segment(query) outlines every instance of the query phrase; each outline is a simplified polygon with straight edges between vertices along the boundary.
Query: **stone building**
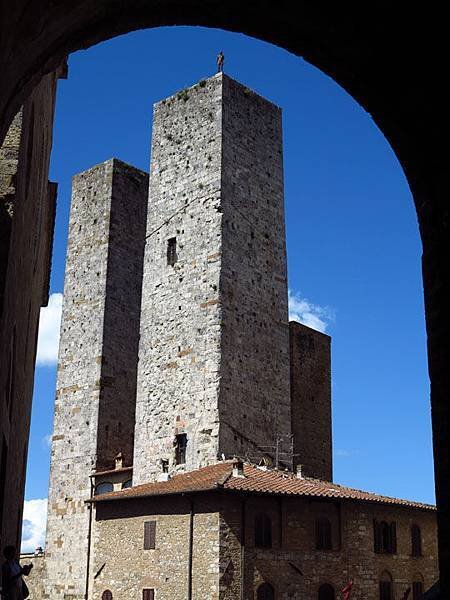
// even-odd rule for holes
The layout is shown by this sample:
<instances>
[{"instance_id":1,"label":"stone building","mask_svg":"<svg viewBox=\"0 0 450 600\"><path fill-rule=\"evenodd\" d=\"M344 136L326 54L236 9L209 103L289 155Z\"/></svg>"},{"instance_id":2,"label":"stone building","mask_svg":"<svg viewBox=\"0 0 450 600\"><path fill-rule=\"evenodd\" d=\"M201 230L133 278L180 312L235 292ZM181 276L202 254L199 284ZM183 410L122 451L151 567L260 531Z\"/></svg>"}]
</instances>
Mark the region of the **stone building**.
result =
<instances>
[{"instance_id":1,"label":"stone building","mask_svg":"<svg viewBox=\"0 0 450 600\"><path fill-rule=\"evenodd\" d=\"M94 497L95 524L92 540L89 598L96 600L114 599L201 600L288 600L325 600L341 597L339 592L350 580L354 581L352 596L355 600L399 600L410 586L410 600L420 600L422 592L435 582L437 574L437 552L435 508L428 505L380 496L344 487L328 482L237 461L225 461L189 473L176 475L168 481L150 483Z\"/></svg>"},{"instance_id":2,"label":"stone building","mask_svg":"<svg viewBox=\"0 0 450 600\"><path fill-rule=\"evenodd\" d=\"M326 483L332 481L330 337L288 320L281 130L281 109L221 73L155 105L150 177L114 158L75 177L73 184L53 438L43 598L93 598L250 599L315 597L319 585L338 586L351 576L358 580L360 597L373 597L385 570L396 589L411 581L426 587L437 578L433 507L371 495ZM425 552L412 562L407 551L407 528L417 524ZM373 553L373 519L379 520L383 551ZM396 537L390 524L398 522L402 550L398 552L386 543ZM322 519L321 548L314 548L316 519ZM254 536L261 536L262 546L250 543ZM252 533L252 526L259 518L259 530Z\"/></svg>"},{"instance_id":3,"label":"stone building","mask_svg":"<svg viewBox=\"0 0 450 600\"><path fill-rule=\"evenodd\" d=\"M20 544L27 454L40 308L48 304L50 269L56 200L57 185L48 179L57 80L66 74L62 68L45 76L24 104L11 125L0 151L0 411L0 546Z\"/></svg>"}]
</instances>

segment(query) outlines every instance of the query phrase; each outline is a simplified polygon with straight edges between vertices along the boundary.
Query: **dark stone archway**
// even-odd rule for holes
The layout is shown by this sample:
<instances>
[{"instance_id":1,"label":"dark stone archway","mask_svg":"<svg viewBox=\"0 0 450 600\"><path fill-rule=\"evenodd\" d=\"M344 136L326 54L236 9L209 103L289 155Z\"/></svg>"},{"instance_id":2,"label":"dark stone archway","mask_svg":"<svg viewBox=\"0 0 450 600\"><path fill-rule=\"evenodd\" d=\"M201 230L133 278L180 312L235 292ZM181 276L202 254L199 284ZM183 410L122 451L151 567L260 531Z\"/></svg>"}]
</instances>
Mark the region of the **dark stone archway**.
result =
<instances>
[{"instance_id":1,"label":"dark stone archway","mask_svg":"<svg viewBox=\"0 0 450 600\"><path fill-rule=\"evenodd\" d=\"M433 426L437 501L439 509L439 539L441 572L444 597L450 597L450 581L444 567L450 563L450 410L449 394L450 384L449 335L450 278L447 257L450 253L449 216L444 158L448 151L443 142L445 125L448 121L447 104L440 87L447 65L444 61L445 18L435 6L413 8L410 3L402 14L394 14L393 7L363 4L353 11L343 3L325 7L320 3L259 0L231 1L205 0L0 0L0 58L1 76L0 99L0 140L2 140L13 117L42 75L56 68L70 52L135 29L165 25L201 25L241 32L275 44L303 57L337 81L369 112L390 143L402 165L413 193L423 245L423 266Z\"/></svg>"}]
</instances>

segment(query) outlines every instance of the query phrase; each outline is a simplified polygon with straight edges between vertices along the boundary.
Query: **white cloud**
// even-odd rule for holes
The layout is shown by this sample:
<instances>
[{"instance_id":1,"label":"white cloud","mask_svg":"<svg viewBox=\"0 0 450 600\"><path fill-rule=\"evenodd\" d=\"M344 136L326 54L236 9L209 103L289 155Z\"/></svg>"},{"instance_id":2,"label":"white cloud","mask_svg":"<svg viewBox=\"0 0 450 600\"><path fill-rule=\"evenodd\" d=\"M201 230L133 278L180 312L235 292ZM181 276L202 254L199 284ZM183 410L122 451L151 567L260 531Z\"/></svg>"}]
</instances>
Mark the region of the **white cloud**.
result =
<instances>
[{"instance_id":1,"label":"white cloud","mask_svg":"<svg viewBox=\"0 0 450 600\"><path fill-rule=\"evenodd\" d=\"M21 552L32 552L39 546L44 547L45 539L45 533L47 513L47 499L33 499L24 501L24 504Z\"/></svg>"},{"instance_id":2,"label":"white cloud","mask_svg":"<svg viewBox=\"0 0 450 600\"><path fill-rule=\"evenodd\" d=\"M63 297L62 293L55 293L50 295L48 306L41 308L38 339L36 365L52 365L56 363L58 357L59 339Z\"/></svg>"},{"instance_id":3,"label":"white cloud","mask_svg":"<svg viewBox=\"0 0 450 600\"><path fill-rule=\"evenodd\" d=\"M334 321L335 316L333 310L328 307L323 307L314 304L299 295L293 293L289 289L289 319L303 324L321 332L325 333L330 321Z\"/></svg>"},{"instance_id":4,"label":"white cloud","mask_svg":"<svg viewBox=\"0 0 450 600\"><path fill-rule=\"evenodd\" d=\"M43 448L46 449L50 448L52 444L52 434L48 434L44 436L41 441L42 443Z\"/></svg>"},{"instance_id":5,"label":"white cloud","mask_svg":"<svg viewBox=\"0 0 450 600\"><path fill-rule=\"evenodd\" d=\"M336 449L334 453L336 457L340 457L345 458L350 457L353 453L352 451L345 449Z\"/></svg>"}]
</instances>

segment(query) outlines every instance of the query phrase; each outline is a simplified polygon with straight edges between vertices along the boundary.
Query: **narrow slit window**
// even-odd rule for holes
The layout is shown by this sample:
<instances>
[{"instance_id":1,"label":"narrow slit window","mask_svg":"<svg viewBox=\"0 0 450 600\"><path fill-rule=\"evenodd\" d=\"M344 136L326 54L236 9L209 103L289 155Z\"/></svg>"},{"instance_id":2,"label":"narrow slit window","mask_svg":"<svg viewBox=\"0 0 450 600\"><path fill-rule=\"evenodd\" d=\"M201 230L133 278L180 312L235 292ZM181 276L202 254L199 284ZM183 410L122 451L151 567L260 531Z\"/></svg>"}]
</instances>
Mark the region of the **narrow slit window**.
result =
<instances>
[{"instance_id":1,"label":"narrow slit window","mask_svg":"<svg viewBox=\"0 0 450 600\"><path fill-rule=\"evenodd\" d=\"M187 436L184 432L183 434L179 434L175 436L175 462L177 465L181 464L185 464L186 460Z\"/></svg>"},{"instance_id":2,"label":"narrow slit window","mask_svg":"<svg viewBox=\"0 0 450 600\"><path fill-rule=\"evenodd\" d=\"M172 237L174 238L169 238L167 242L167 264L173 266L177 261L177 248L176 237Z\"/></svg>"},{"instance_id":3,"label":"narrow slit window","mask_svg":"<svg viewBox=\"0 0 450 600\"><path fill-rule=\"evenodd\" d=\"M156 521L148 521L144 523L144 549L146 550L151 549L155 549L156 535Z\"/></svg>"}]
</instances>

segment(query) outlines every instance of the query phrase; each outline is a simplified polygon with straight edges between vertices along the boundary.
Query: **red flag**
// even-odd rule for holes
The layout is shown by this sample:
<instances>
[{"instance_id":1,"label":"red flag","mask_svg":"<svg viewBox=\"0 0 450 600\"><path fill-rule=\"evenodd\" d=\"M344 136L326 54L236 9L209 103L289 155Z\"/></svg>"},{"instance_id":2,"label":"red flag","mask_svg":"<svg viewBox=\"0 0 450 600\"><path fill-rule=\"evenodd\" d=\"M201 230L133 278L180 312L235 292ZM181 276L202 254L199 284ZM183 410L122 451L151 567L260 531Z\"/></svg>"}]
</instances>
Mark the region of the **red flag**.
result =
<instances>
[{"instance_id":1,"label":"red flag","mask_svg":"<svg viewBox=\"0 0 450 600\"><path fill-rule=\"evenodd\" d=\"M349 600L350 598L351 593L353 584L353 580L350 580L348 584L342 589L342 593L344 600Z\"/></svg>"},{"instance_id":2,"label":"red flag","mask_svg":"<svg viewBox=\"0 0 450 600\"><path fill-rule=\"evenodd\" d=\"M411 587L408 587L405 592L403 596L402 595L402 600L407 600L411 591Z\"/></svg>"}]
</instances>

